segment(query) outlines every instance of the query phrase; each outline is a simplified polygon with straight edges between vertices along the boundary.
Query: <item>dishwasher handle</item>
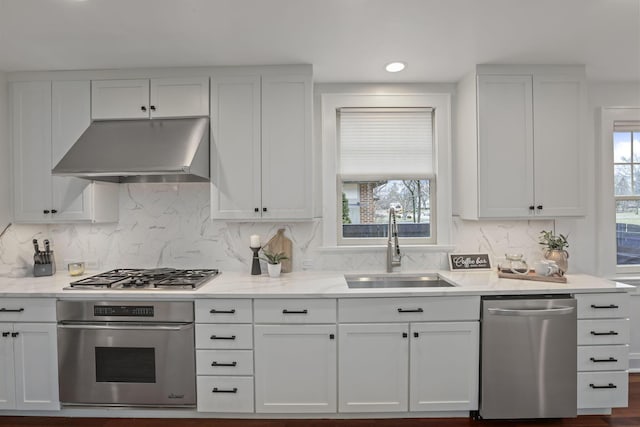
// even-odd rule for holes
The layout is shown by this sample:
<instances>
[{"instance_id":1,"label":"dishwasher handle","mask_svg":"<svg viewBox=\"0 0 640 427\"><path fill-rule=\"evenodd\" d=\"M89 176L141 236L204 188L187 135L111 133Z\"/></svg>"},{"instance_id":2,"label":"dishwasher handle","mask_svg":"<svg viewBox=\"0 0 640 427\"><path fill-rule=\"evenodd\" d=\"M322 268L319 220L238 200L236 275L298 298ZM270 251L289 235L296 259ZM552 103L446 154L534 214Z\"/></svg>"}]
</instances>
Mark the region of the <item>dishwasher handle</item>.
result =
<instances>
[{"instance_id":1,"label":"dishwasher handle","mask_svg":"<svg viewBox=\"0 0 640 427\"><path fill-rule=\"evenodd\" d=\"M565 306L561 307L540 309L512 309L492 308L488 308L489 314L507 316L547 316L564 315L572 313L575 309L575 307L570 307Z\"/></svg>"}]
</instances>

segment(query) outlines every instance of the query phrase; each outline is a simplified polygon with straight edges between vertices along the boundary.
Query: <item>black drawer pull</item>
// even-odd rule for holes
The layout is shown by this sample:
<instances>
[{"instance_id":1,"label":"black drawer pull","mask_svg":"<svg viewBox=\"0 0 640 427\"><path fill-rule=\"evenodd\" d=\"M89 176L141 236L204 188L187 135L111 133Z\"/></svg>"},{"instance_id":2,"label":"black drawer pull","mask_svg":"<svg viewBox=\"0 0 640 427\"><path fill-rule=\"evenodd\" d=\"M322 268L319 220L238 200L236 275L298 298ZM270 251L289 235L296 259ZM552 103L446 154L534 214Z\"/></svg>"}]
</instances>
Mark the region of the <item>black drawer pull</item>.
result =
<instances>
[{"instance_id":1,"label":"black drawer pull","mask_svg":"<svg viewBox=\"0 0 640 427\"><path fill-rule=\"evenodd\" d=\"M216 386L214 389L213 387L212 393L237 393L238 389L239 388L234 387L233 389L218 389Z\"/></svg>"},{"instance_id":2,"label":"black drawer pull","mask_svg":"<svg viewBox=\"0 0 640 427\"><path fill-rule=\"evenodd\" d=\"M412 309L407 309L399 308L397 309L399 313L422 313L424 310L422 308Z\"/></svg>"},{"instance_id":3,"label":"black drawer pull","mask_svg":"<svg viewBox=\"0 0 640 427\"><path fill-rule=\"evenodd\" d=\"M283 309L282 312L282 314L308 314L308 310L307 309L299 310L291 310Z\"/></svg>"},{"instance_id":4,"label":"black drawer pull","mask_svg":"<svg viewBox=\"0 0 640 427\"><path fill-rule=\"evenodd\" d=\"M619 335L618 333L614 331L604 332L600 332L590 331L591 335L598 336L612 336Z\"/></svg>"},{"instance_id":5,"label":"black drawer pull","mask_svg":"<svg viewBox=\"0 0 640 427\"><path fill-rule=\"evenodd\" d=\"M610 357L607 359L597 359L593 357L591 357L590 360L595 363L604 362L617 362L618 360L612 357Z\"/></svg>"},{"instance_id":6,"label":"black drawer pull","mask_svg":"<svg viewBox=\"0 0 640 427\"><path fill-rule=\"evenodd\" d=\"M16 337L19 335L19 332L13 332L12 334L11 332L11 337L15 338Z\"/></svg>"},{"instance_id":7,"label":"black drawer pull","mask_svg":"<svg viewBox=\"0 0 640 427\"><path fill-rule=\"evenodd\" d=\"M235 335L229 336L221 336L213 335L209 338L212 340L235 340L236 338L236 336Z\"/></svg>"},{"instance_id":8,"label":"black drawer pull","mask_svg":"<svg viewBox=\"0 0 640 427\"><path fill-rule=\"evenodd\" d=\"M330 340L334 340L335 338L335 334L329 334L329 336Z\"/></svg>"},{"instance_id":9,"label":"black drawer pull","mask_svg":"<svg viewBox=\"0 0 640 427\"><path fill-rule=\"evenodd\" d=\"M591 308L596 309L618 309L619 307L619 306L614 304L604 305L599 305L591 304Z\"/></svg>"},{"instance_id":10,"label":"black drawer pull","mask_svg":"<svg viewBox=\"0 0 640 427\"><path fill-rule=\"evenodd\" d=\"M610 382L608 385L601 386L595 385L591 383L591 384L588 385L593 389L614 389L618 387Z\"/></svg>"},{"instance_id":11,"label":"black drawer pull","mask_svg":"<svg viewBox=\"0 0 640 427\"><path fill-rule=\"evenodd\" d=\"M10 312L14 312L19 313L24 311L25 310L24 308L14 309L0 308L0 312L5 312L9 313Z\"/></svg>"},{"instance_id":12,"label":"black drawer pull","mask_svg":"<svg viewBox=\"0 0 640 427\"><path fill-rule=\"evenodd\" d=\"M2 332L2 337L9 337L10 333L11 332Z\"/></svg>"},{"instance_id":13,"label":"black drawer pull","mask_svg":"<svg viewBox=\"0 0 640 427\"><path fill-rule=\"evenodd\" d=\"M237 311L235 309L227 310L221 310L211 309L210 312L210 314L233 314Z\"/></svg>"},{"instance_id":14,"label":"black drawer pull","mask_svg":"<svg viewBox=\"0 0 640 427\"><path fill-rule=\"evenodd\" d=\"M237 366L237 362L224 363L220 363L216 361L212 362L211 366L216 367L233 367Z\"/></svg>"}]
</instances>

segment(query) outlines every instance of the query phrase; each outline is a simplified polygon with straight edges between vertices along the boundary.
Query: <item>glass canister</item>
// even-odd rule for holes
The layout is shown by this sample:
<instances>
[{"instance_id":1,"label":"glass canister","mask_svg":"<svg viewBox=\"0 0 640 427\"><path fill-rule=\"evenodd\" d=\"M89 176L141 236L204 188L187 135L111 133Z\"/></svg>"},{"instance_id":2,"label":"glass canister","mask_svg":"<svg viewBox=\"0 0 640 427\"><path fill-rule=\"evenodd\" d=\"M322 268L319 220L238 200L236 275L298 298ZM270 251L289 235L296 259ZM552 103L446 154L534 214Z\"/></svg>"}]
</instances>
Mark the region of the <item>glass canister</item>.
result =
<instances>
[{"instance_id":1,"label":"glass canister","mask_svg":"<svg viewBox=\"0 0 640 427\"><path fill-rule=\"evenodd\" d=\"M505 254L506 262L504 266L503 270L508 272L509 271L516 274L527 275L529 271L528 265L524 259L524 254Z\"/></svg>"}]
</instances>

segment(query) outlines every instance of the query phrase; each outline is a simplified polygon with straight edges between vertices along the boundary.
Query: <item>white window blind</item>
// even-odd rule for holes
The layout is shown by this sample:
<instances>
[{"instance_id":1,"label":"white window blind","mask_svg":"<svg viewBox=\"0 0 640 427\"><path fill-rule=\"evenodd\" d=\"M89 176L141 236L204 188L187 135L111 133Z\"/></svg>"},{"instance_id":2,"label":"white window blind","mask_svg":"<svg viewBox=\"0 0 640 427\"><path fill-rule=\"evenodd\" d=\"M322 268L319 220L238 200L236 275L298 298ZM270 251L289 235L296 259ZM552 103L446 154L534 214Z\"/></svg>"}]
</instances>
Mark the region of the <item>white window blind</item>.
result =
<instances>
[{"instance_id":1,"label":"white window blind","mask_svg":"<svg viewBox=\"0 0 640 427\"><path fill-rule=\"evenodd\" d=\"M343 177L363 177L374 176L382 178L387 177L401 178L406 177L429 177L434 175L433 156L433 110L428 108L363 109L343 108L338 111L339 131L339 172Z\"/></svg>"},{"instance_id":2,"label":"white window blind","mask_svg":"<svg viewBox=\"0 0 640 427\"><path fill-rule=\"evenodd\" d=\"M614 121L614 132L640 132L640 121L626 120L622 120L618 121Z\"/></svg>"}]
</instances>

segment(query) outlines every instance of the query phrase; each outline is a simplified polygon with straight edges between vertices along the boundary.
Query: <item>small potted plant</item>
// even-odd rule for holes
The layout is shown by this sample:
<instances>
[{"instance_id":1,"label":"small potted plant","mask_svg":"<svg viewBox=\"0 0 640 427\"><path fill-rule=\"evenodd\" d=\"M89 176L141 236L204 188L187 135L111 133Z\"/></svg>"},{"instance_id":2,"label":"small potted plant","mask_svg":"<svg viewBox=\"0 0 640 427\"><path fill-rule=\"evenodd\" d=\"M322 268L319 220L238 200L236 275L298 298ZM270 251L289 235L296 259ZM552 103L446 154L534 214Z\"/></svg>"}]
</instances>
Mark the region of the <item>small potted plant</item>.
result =
<instances>
[{"instance_id":1,"label":"small potted plant","mask_svg":"<svg viewBox=\"0 0 640 427\"><path fill-rule=\"evenodd\" d=\"M269 276L274 278L280 276L282 266L281 261L289 258L282 252L272 253L263 249L263 254L264 256L260 258L267 262L268 272Z\"/></svg>"},{"instance_id":2,"label":"small potted plant","mask_svg":"<svg viewBox=\"0 0 640 427\"><path fill-rule=\"evenodd\" d=\"M567 271L569 254L565 249L569 246L567 237L562 234L555 235L553 231L543 231L540 232L539 243L545 248L544 255L545 259L555 261L558 266L563 273Z\"/></svg>"}]
</instances>

